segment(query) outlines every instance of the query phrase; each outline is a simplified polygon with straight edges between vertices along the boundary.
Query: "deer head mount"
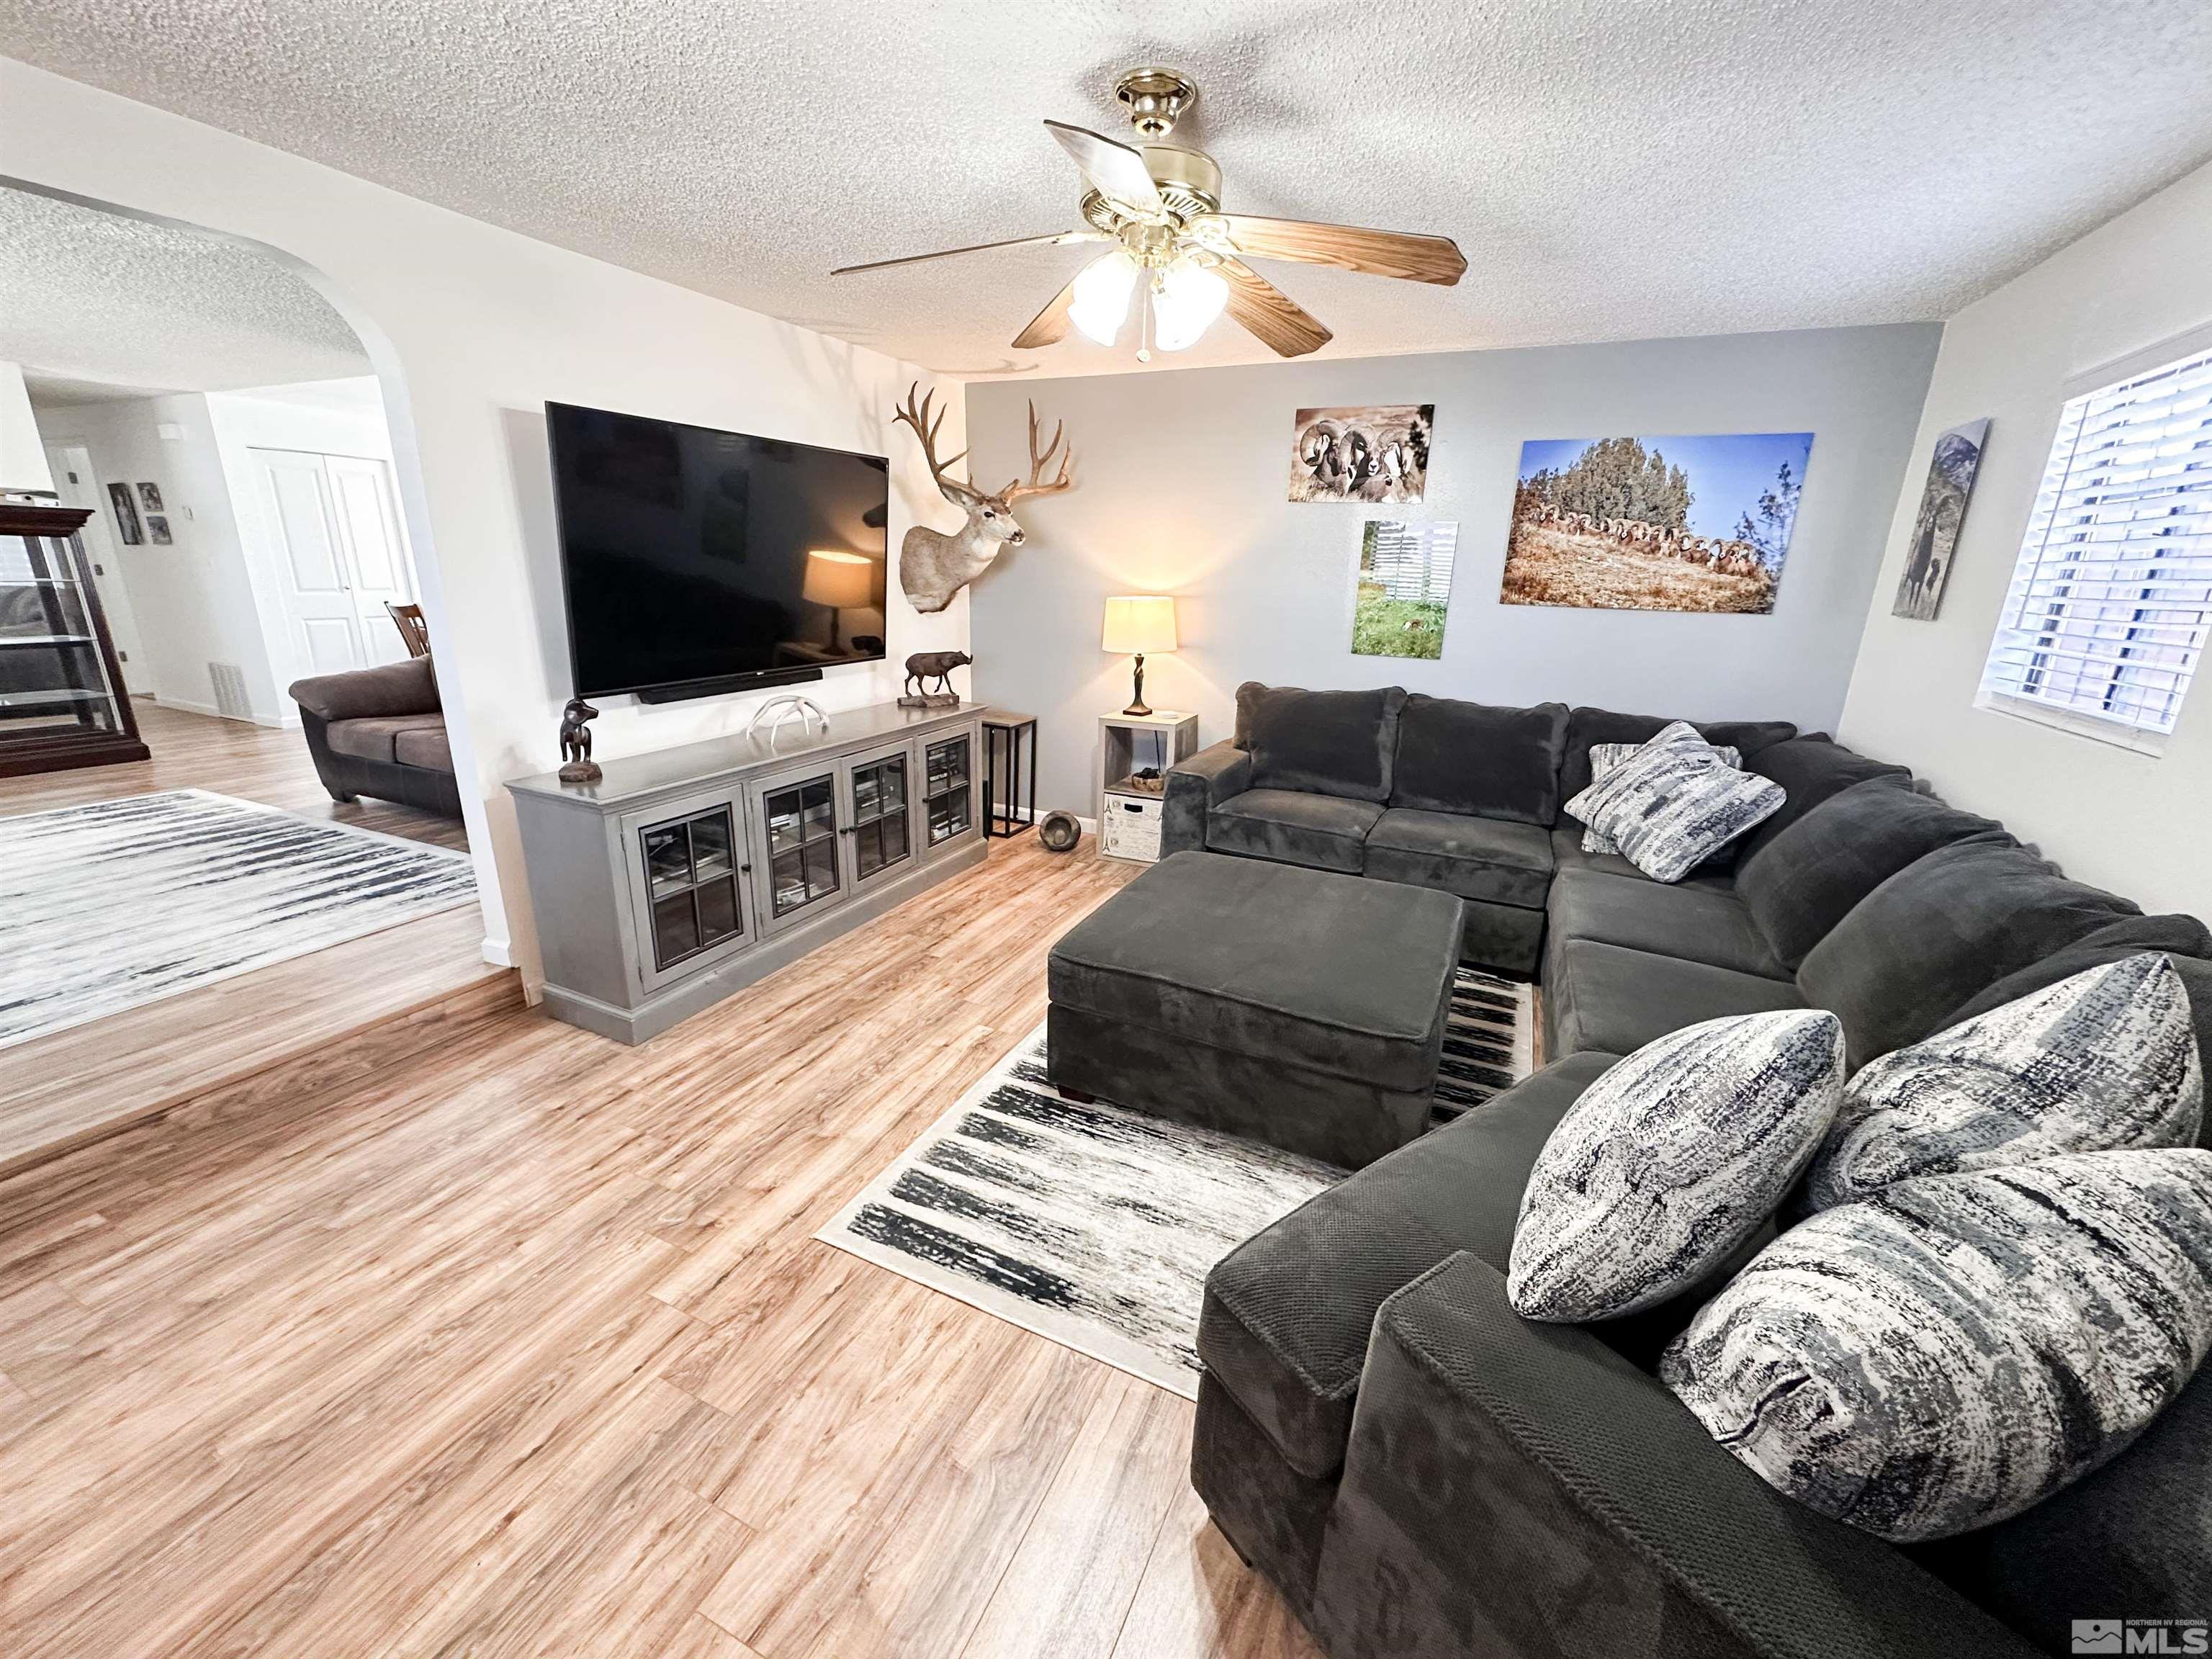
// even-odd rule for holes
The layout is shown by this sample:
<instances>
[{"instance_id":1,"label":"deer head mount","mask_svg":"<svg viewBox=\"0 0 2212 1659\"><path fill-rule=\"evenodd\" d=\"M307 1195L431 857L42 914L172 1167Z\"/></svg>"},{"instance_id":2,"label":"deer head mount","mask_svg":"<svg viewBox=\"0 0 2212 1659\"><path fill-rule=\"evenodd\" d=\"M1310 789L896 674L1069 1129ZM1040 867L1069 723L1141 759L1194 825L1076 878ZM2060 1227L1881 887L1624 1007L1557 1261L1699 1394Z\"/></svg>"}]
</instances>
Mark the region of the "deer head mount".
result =
<instances>
[{"instance_id":1,"label":"deer head mount","mask_svg":"<svg viewBox=\"0 0 2212 1659\"><path fill-rule=\"evenodd\" d=\"M918 611L929 614L945 610L957 592L991 564L1003 546L1022 544L1025 533L1012 515L1012 504L1024 497L1059 493L1071 487L1072 444L1063 448L1064 422L1057 423L1052 441L1039 451L1039 422L1032 402L1028 408L1030 478L1013 481L994 495L946 477L946 470L967 453L940 461L935 454L935 441L944 412L931 416L933 392L915 405L916 382L894 418L915 429L936 485L946 500L963 511L967 521L959 532L946 533L918 525L908 529L901 546L900 578L904 594ZM1060 453L1057 476L1045 481L1056 451Z\"/></svg>"}]
</instances>

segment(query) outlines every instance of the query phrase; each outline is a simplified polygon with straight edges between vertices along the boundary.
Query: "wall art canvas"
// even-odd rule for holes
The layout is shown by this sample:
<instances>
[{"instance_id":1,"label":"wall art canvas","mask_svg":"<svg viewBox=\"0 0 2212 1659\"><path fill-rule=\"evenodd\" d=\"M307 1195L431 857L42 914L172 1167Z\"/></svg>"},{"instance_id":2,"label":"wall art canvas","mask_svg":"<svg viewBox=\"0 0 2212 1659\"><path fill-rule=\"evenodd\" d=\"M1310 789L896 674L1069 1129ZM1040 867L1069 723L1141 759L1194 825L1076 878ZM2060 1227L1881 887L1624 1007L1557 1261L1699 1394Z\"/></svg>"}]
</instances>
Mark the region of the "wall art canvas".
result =
<instances>
[{"instance_id":1,"label":"wall art canvas","mask_svg":"<svg viewBox=\"0 0 2212 1659\"><path fill-rule=\"evenodd\" d=\"M148 513L160 513L165 510L162 496L158 484L153 482L139 482L137 487L143 505Z\"/></svg>"},{"instance_id":2,"label":"wall art canvas","mask_svg":"<svg viewBox=\"0 0 2212 1659\"><path fill-rule=\"evenodd\" d=\"M1356 579L1352 645L1352 654L1435 659L1440 658L1451 585L1457 532L1456 523L1417 525L1392 520L1370 520L1364 526Z\"/></svg>"},{"instance_id":3,"label":"wall art canvas","mask_svg":"<svg viewBox=\"0 0 2212 1659\"><path fill-rule=\"evenodd\" d=\"M1522 446L1501 597L1504 604L1671 611L1770 614L1775 606L1814 434L1784 433L1530 441Z\"/></svg>"},{"instance_id":4,"label":"wall art canvas","mask_svg":"<svg viewBox=\"0 0 2212 1659\"><path fill-rule=\"evenodd\" d=\"M116 519L119 539L125 545L141 545L143 541L137 506L130 483L113 483L107 485L112 511Z\"/></svg>"},{"instance_id":5,"label":"wall art canvas","mask_svg":"<svg viewBox=\"0 0 2212 1659\"><path fill-rule=\"evenodd\" d=\"M1894 601L1893 615L1909 619L1929 621L1936 619L1949 574L1964 514L1970 499L1990 424L1987 417L1947 430L1936 440L1925 485L1909 544L1908 558Z\"/></svg>"},{"instance_id":6,"label":"wall art canvas","mask_svg":"<svg viewBox=\"0 0 2212 1659\"><path fill-rule=\"evenodd\" d=\"M1357 501L1382 504L1417 503L1424 500L1435 405L1424 405L1308 408L1297 410L1288 497L1289 501Z\"/></svg>"},{"instance_id":7,"label":"wall art canvas","mask_svg":"<svg viewBox=\"0 0 2212 1659\"><path fill-rule=\"evenodd\" d=\"M155 545L172 545L172 536L169 524L166 515L149 514L144 521L149 543Z\"/></svg>"}]
</instances>

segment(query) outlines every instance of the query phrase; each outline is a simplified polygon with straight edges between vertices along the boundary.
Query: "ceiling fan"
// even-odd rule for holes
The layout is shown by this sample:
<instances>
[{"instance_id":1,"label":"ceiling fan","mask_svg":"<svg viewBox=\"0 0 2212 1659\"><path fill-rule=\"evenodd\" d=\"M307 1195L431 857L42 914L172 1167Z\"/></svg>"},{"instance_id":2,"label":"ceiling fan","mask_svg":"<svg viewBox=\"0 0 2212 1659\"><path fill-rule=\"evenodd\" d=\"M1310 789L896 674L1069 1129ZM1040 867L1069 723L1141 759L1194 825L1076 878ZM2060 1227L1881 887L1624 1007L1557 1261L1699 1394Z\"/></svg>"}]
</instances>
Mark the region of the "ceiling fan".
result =
<instances>
[{"instance_id":1,"label":"ceiling fan","mask_svg":"<svg viewBox=\"0 0 2212 1659\"><path fill-rule=\"evenodd\" d=\"M1171 351L1188 347L1223 312L1285 358L1310 353L1332 337L1331 331L1247 264L1248 258L1327 264L1353 271L1443 285L1455 284L1467 265L1451 239L1221 212L1219 166L1202 151L1167 142L1176 120L1198 98L1198 86L1178 70L1153 67L1130 70L1115 86L1139 141L1130 144L1054 120L1043 124L1081 170L1090 187L1079 202L1086 228L842 267L833 276L1007 247L1089 243L1116 245L1076 275L1012 341L1014 348L1032 349L1057 343L1072 325L1100 345L1113 345L1129 318L1141 282L1139 361L1150 361L1151 345Z\"/></svg>"}]
</instances>

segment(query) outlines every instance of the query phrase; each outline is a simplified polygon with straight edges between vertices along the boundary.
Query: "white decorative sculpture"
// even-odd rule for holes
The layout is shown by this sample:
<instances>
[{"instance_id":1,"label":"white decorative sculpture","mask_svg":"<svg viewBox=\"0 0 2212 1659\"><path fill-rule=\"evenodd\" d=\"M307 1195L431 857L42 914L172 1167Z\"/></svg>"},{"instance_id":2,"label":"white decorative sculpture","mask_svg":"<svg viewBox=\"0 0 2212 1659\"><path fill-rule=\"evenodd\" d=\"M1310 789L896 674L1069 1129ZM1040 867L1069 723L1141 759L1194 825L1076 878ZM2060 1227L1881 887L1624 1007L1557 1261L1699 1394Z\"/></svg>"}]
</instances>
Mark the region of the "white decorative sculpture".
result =
<instances>
[{"instance_id":1,"label":"white decorative sculpture","mask_svg":"<svg viewBox=\"0 0 2212 1659\"><path fill-rule=\"evenodd\" d=\"M966 514L966 523L958 532L945 533L917 524L908 530L901 545L900 579L904 593L918 611L931 613L944 611L957 592L989 566L1004 545L1020 545L1025 535L1011 512L1013 503L1023 497L1057 493L1071 487L1072 445L1061 451L1058 475L1045 483L1045 471L1062 443L1064 423L1057 424L1053 440L1041 453L1036 444L1039 423L1032 402L1028 408L1031 478L1015 481L994 495L949 478L945 471L967 452L940 462L934 454L934 440L944 413L931 420L932 392L915 406L916 382L894 419L912 426L921 443L924 455L940 494Z\"/></svg>"}]
</instances>

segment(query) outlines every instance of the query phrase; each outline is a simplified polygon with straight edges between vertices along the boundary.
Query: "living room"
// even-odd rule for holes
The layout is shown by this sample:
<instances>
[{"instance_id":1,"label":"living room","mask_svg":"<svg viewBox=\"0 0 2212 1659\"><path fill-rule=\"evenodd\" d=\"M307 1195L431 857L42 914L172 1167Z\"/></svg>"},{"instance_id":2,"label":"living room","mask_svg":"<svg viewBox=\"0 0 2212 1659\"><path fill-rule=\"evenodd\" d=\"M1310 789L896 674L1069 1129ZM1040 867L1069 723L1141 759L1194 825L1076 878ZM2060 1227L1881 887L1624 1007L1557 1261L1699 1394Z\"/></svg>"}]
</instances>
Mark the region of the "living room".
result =
<instances>
[{"instance_id":1,"label":"living room","mask_svg":"<svg viewBox=\"0 0 2212 1659\"><path fill-rule=\"evenodd\" d=\"M0 67L5 187L274 258L343 316L378 385L466 858L469 982L358 1008L382 972L325 974L311 1024L258 957L170 948L231 876L210 858L125 904L55 855L54 815L176 787L118 752L0 778L5 933L60 915L117 965L100 1023L28 1024L9 1066L73 1039L114 1109L0 1160L0 1644L13 1655L447 1651L742 1655L2008 1654L2202 1650L2212 1626L2212 1159L2201 1097L2212 1021L2212 716L2191 684L2212 613L2212 24L2195 5L1409 8L1392 27L1328 9L847 5L730 21L462 6L143 12L82 0L12 19ZM0 397L0 487L25 589L70 586L120 511L20 471L68 401ZM280 739L321 823L408 803L393 773L319 770L341 727L396 716L307 675ZM196 1043L184 997L222 999L222 1038ZM18 947L3 1006L49 994Z\"/></svg>"}]
</instances>

